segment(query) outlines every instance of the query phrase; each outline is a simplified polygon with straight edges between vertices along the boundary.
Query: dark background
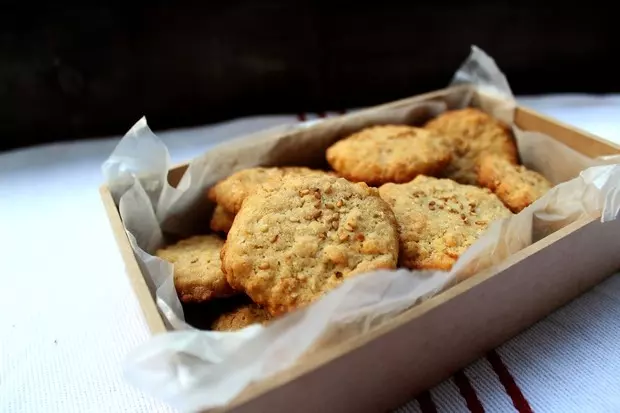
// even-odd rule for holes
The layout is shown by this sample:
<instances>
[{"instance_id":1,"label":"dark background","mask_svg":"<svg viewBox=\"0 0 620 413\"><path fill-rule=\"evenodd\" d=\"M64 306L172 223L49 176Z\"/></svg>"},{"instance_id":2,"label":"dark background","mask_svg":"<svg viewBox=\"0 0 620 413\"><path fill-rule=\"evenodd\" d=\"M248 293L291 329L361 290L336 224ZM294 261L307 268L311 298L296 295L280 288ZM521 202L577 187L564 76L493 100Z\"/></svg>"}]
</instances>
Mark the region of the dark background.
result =
<instances>
[{"instance_id":1,"label":"dark background","mask_svg":"<svg viewBox=\"0 0 620 413\"><path fill-rule=\"evenodd\" d=\"M571 6L568 1L547 5L543 2L522 1L513 6L493 1L473 1L466 4L437 1L400 3L380 1L367 6L361 3L270 1L257 2L233 0L190 6L179 3L142 5L68 6L41 7L22 3L12 7L4 6L0 16L0 150L39 143L124 133L144 114L154 130L195 125L249 115L322 111L371 105L444 87L475 43L494 58L506 74L515 94L536 94L562 92L610 93L620 91L619 70L615 60L620 50L617 12L592 2Z\"/></svg>"}]
</instances>

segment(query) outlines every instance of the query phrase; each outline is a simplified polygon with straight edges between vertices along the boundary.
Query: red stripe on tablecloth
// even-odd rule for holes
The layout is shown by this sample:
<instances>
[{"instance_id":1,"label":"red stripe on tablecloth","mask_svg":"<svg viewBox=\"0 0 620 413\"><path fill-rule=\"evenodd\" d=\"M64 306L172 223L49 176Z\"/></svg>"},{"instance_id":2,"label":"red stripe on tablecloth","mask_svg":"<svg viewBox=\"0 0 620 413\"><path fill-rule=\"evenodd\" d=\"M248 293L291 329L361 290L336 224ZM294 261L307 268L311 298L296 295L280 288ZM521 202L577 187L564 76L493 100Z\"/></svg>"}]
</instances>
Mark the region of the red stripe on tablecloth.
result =
<instances>
[{"instance_id":1,"label":"red stripe on tablecloth","mask_svg":"<svg viewBox=\"0 0 620 413\"><path fill-rule=\"evenodd\" d=\"M416 398L419 404L422 413L437 413L437 408L435 404L429 391L424 391Z\"/></svg>"},{"instance_id":2,"label":"red stripe on tablecloth","mask_svg":"<svg viewBox=\"0 0 620 413\"><path fill-rule=\"evenodd\" d=\"M304 113L299 113L298 112L297 117L300 122L304 122L306 119L306 114Z\"/></svg>"},{"instance_id":3,"label":"red stripe on tablecloth","mask_svg":"<svg viewBox=\"0 0 620 413\"><path fill-rule=\"evenodd\" d=\"M478 397L474 388L471 384L468 377L466 375L463 370L460 370L453 375L453 380L463 398L465 399L467 406L471 412L476 413L484 413L485 411L483 406Z\"/></svg>"},{"instance_id":4,"label":"red stripe on tablecloth","mask_svg":"<svg viewBox=\"0 0 620 413\"><path fill-rule=\"evenodd\" d=\"M491 365L501 383L510 397L516 409L521 413L533 413L533 411L508 369L496 351L492 350L485 356Z\"/></svg>"}]
</instances>

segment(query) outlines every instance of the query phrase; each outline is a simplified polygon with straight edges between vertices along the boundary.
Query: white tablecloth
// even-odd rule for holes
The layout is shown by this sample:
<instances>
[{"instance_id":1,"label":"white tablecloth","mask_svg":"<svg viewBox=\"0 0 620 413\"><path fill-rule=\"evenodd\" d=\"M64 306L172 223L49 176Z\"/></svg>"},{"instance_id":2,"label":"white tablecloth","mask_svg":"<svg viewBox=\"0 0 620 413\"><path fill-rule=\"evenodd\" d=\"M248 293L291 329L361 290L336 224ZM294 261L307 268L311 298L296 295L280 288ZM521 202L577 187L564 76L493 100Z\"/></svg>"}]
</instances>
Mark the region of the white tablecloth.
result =
<instances>
[{"instance_id":1,"label":"white tablecloth","mask_svg":"<svg viewBox=\"0 0 620 413\"><path fill-rule=\"evenodd\" d=\"M124 354L148 338L148 331L128 281L97 191L102 181L100 166L118 142L119 137L49 145L0 154L0 412L168 412L170 408L129 386L123 380L121 366ZM615 276L447 381L400 409L405 412L515 411L515 403L523 411L550 412L620 412L620 329L616 320L620 320L620 276ZM521 99L522 103L620 144L620 96L594 97L572 95ZM159 133L170 149L173 161L179 162L199 154L216 142L280 123L296 121L297 116L270 116L231 121L213 126Z\"/></svg>"}]
</instances>

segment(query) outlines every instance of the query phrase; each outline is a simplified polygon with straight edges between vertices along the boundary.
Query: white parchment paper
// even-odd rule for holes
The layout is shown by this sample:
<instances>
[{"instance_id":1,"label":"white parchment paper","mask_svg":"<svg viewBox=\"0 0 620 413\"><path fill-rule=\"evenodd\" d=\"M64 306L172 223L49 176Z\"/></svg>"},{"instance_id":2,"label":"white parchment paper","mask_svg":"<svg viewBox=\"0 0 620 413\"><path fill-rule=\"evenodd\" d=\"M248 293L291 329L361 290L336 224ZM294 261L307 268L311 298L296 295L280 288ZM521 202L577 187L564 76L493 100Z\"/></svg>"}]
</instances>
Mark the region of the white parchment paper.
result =
<instances>
[{"instance_id":1,"label":"white parchment paper","mask_svg":"<svg viewBox=\"0 0 620 413\"><path fill-rule=\"evenodd\" d=\"M336 140L365 126L382 123L420 124L445 110L475 105L512 125L515 103L507 81L492 59L474 46L469 57L454 76L452 93L423 102L407 99L332 119L282 126L227 142L192 160L176 188L168 184L168 170L172 167L167 148L150 130L144 118L138 121L122 140L103 166L104 176L111 189L136 257L159 308L171 331L154 337L129 355L125 366L126 376L132 383L181 410L192 411L226 405L252 383L292 367L311 352L322 351L334 344L357 336L459 281L500 262L538 239L583 217L600 217L603 222L615 219L620 207L620 158L613 156L591 159L540 133L523 131L513 126L522 161L529 167L544 174L557 186L521 213L495 223L457 262L450 272L377 271L352 278L310 306L282 317L266 327L257 325L235 332L200 331L185 323L182 308L174 289L172 265L151 255L164 241L164 235L185 236L206 232L213 207L204 196L205 190L221 179L240 169L260 165L296 165L319 166L324 164L325 149ZM497 99L476 101L473 87Z\"/></svg>"}]
</instances>

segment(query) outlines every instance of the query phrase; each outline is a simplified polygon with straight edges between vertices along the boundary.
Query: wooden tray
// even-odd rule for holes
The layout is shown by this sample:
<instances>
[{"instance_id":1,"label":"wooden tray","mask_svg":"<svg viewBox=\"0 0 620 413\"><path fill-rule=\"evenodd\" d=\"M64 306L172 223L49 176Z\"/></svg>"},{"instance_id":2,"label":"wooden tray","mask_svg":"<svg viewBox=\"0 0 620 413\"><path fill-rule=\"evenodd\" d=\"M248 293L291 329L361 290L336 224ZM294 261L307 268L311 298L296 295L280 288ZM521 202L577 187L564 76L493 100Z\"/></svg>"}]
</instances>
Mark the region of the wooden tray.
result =
<instances>
[{"instance_id":1,"label":"wooden tray","mask_svg":"<svg viewBox=\"0 0 620 413\"><path fill-rule=\"evenodd\" d=\"M222 411L247 412L273 412L277 411L318 412L332 411L345 412L382 411L399 406L420 392L435 385L553 311L620 269L620 219L603 224L598 217L577 221L520 251L501 264L478 274L387 322L363 336L343 343L334 348L314 355L301 365L259 383L254 384ZM517 107L514 123L523 130L541 132L590 157L620 153L620 147L523 107ZM119 213L106 185L99 190L133 287L150 330L154 335L167 330L144 279L123 228ZM447 93L446 89L392 103L428 100ZM181 165L170 170L169 180L173 185L177 183L188 165ZM486 100L486 96L478 94L477 99Z\"/></svg>"}]
</instances>

